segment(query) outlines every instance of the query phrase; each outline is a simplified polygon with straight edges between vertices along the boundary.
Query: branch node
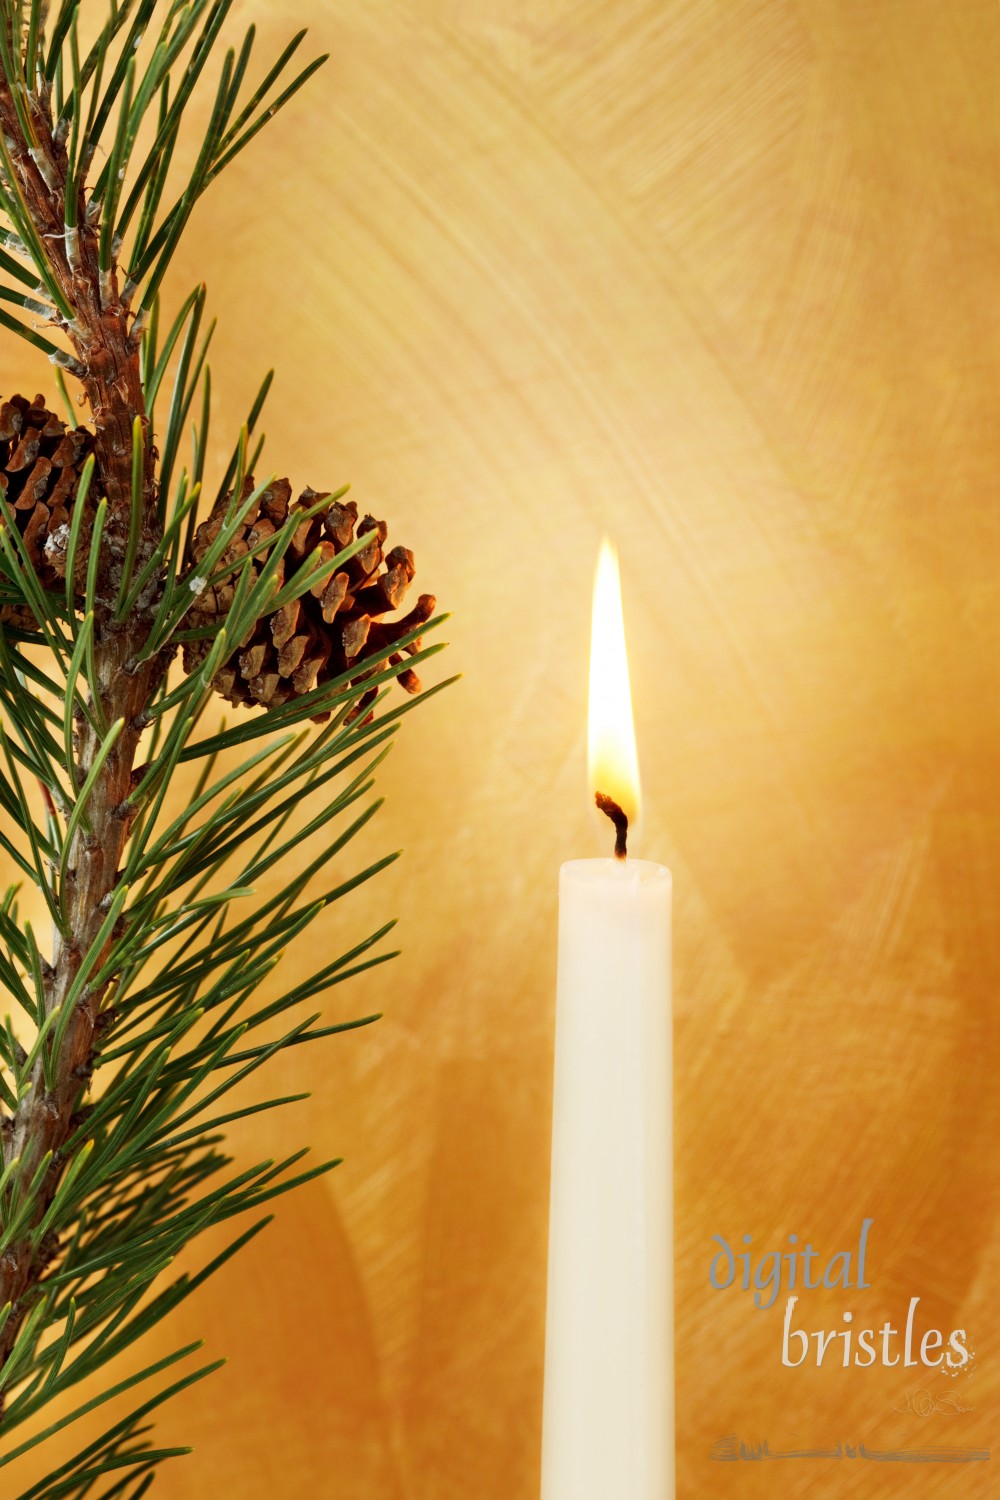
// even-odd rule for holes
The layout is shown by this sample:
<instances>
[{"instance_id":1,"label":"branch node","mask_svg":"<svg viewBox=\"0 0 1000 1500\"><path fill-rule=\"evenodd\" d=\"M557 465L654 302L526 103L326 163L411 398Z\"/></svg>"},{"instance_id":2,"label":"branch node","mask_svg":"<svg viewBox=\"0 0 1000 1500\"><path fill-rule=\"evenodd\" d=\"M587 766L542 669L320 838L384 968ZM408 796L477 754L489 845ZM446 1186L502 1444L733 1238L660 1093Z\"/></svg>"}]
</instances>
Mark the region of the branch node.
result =
<instances>
[{"instance_id":1,"label":"branch node","mask_svg":"<svg viewBox=\"0 0 1000 1500\"><path fill-rule=\"evenodd\" d=\"M31 157L43 179L47 188L55 194L61 186L57 173L53 164L46 154L37 147L32 146L28 149Z\"/></svg>"},{"instance_id":2,"label":"branch node","mask_svg":"<svg viewBox=\"0 0 1000 1500\"><path fill-rule=\"evenodd\" d=\"M38 1249L37 1257L42 1269L47 1268L57 1256L61 1247L60 1236L53 1230L49 1230L43 1236Z\"/></svg>"},{"instance_id":3,"label":"branch node","mask_svg":"<svg viewBox=\"0 0 1000 1500\"><path fill-rule=\"evenodd\" d=\"M140 346L149 322L149 313L147 308L143 307L134 318L129 333L129 346L132 351L137 350ZM127 282L121 300L124 306L128 306L130 299L129 293L131 287L134 291L134 283Z\"/></svg>"},{"instance_id":4,"label":"branch node","mask_svg":"<svg viewBox=\"0 0 1000 1500\"><path fill-rule=\"evenodd\" d=\"M81 271L82 267L79 244L79 232L76 225L66 225L64 229L64 238L67 262L71 272L75 275Z\"/></svg>"},{"instance_id":5,"label":"branch node","mask_svg":"<svg viewBox=\"0 0 1000 1500\"><path fill-rule=\"evenodd\" d=\"M120 1012L113 1006L100 1012L94 1022L94 1034L95 1040L103 1038L117 1023L120 1018Z\"/></svg>"},{"instance_id":6,"label":"branch node","mask_svg":"<svg viewBox=\"0 0 1000 1500\"><path fill-rule=\"evenodd\" d=\"M86 379L88 373L87 368L82 362L64 351L54 350L49 357L51 363L65 370L80 380Z\"/></svg>"}]
</instances>

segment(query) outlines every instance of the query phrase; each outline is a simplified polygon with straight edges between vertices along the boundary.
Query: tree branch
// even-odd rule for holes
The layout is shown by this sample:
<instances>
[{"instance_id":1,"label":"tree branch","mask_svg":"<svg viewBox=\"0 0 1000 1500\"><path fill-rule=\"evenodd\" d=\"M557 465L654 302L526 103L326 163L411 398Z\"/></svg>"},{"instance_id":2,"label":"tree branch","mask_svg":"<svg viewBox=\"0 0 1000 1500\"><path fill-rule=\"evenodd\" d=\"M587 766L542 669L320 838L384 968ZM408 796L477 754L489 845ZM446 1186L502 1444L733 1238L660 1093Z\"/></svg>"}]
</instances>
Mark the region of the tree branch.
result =
<instances>
[{"instance_id":1,"label":"tree branch","mask_svg":"<svg viewBox=\"0 0 1000 1500\"><path fill-rule=\"evenodd\" d=\"M64 143L55 136L45 93L24 97L35 141L27 141L8 81L0 78L0 123L18 180L16 185L74 318L62 324L72 343L95 426L96 491L108 497L108 516L99 563L94 629L94 657L98 694L96 722L123 721L123 729L100 770L87 806L88 831L81 827L73 837L63 898L67 918L65 935L56 933L44 994L47 1015L66 1004L83 959L99 935L115 888L128 833L132 774L147 709L167 664L161 655L136 668L160 597L147 598L124 622L116 623L114 614L128 543L131 509L133 420L138 414L149 437L137 343L130 336L127 311L119 296L117 266L102 279L98 261L98 234L81 201L78 205L78 232L67 241L64 220L68 162ZM28 1091L3 1136L4 1161L18 1159L20 1180L29 1182L49 1151L53 1159L26 1232L0 1257L0 1305L10 1300L13 1309L0 1335L0 1368L6 1362L23 1321L30 1291L55 1253L52 1244L35 1245L31 1235L50 1204L66 1164L61 1154L90 1079L97 1022L107 985L84 987L65 1026L50 1090L39 1059ZM152 441L143 444L142 525L135 566L142 568L159 539ZM93 767L102 740L86 718L78 725L76 777L80 786Z\"/></svg>"}]
</instances>

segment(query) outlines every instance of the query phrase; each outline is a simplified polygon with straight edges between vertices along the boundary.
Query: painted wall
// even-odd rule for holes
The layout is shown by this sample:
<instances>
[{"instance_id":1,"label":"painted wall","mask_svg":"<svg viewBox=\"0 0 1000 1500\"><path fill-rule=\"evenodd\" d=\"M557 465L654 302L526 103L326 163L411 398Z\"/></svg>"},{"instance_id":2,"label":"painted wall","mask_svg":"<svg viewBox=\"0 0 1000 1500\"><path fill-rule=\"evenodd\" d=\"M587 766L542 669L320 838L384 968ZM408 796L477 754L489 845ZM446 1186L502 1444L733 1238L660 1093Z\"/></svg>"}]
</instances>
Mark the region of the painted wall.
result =
<instances>
[{"instance_id":1,"label":"painted wall","mask_svg":"<svg viewBox=\"0 0 1000 1500\"><path fill-rule=\"evenodd\" d=\"M1000 15L987 0L809 0L379 0L241 0L232 22L257 22L261 54L275 54L300 20L331 62L203 202L176 270L175 296L204 276L220 323L213 354L220 458L268 365L279 370L267 417L269 463L301 486L343 482L417 554L418 583L453 611L445 667L465 679L410 719L381 779L388 800L365 847L407 854L319 935L332 949L396 912L404 958L330 1001L332 1019L382 1010L378 1025L278 1060L259 1097L312 1088L311 1102L240 1129L233 1145L246 1162L308 1144L345 1164L278 1207L277 1222L148 1345L151 1357L199 1335L231 1364L164 1417L159 1435L198 1448L162 1475L156 1494L384 1500L534 1500L539 1466L557 866L599 849L583 776L590 570L605 529L620 547L647 808L642 851L675 871L679 1497L986 1496L999 1455L997 1338L1000 992L1000 298ZM869 1290L804 1293L798 1327L897 1326L918 1294L918 1328L965 1329L977 1356L959 1378L898 1368L781 1367L783 1292L769 1312L708 1284L713 1234L758 1254L810 1241L825 1259L856 1244L870 1216ZM708 1454L727 1434L777 1447L954 1445L997 1449L990 1464L912 1466L827 1460L722 1466ZM974 1410L919 1418L896 1412L918 1384ZM48 368L11 349L2 387L46 388ZM311 959L313 938L287 957L289 975Z\"/></svg>"}]
</instances>

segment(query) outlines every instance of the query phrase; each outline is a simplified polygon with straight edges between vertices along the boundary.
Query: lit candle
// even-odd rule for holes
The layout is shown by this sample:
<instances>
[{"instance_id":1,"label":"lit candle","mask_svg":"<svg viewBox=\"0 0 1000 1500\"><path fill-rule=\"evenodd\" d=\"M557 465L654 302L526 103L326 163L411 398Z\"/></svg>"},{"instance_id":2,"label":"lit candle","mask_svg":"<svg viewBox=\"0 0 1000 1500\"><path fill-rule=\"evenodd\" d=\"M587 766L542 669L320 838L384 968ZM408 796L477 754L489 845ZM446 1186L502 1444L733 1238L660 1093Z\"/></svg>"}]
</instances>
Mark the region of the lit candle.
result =
<instances>
[{"instance_id":1,"label":"lit candle","mask_svg":"<svg viewBox=\"0 0 1000 1500\"><path fill-rule=\"evenodd\" d=\"M673 1500L674 1483L672 1151L671 876L666 868L625 855L625 819L634 826L640 803L617 562L606 541L598 563L592 629L589 746L591 789L617 824L618 858L567 862L560 870L558 965L541 1500Z\"/></svg>"}]
</instances>

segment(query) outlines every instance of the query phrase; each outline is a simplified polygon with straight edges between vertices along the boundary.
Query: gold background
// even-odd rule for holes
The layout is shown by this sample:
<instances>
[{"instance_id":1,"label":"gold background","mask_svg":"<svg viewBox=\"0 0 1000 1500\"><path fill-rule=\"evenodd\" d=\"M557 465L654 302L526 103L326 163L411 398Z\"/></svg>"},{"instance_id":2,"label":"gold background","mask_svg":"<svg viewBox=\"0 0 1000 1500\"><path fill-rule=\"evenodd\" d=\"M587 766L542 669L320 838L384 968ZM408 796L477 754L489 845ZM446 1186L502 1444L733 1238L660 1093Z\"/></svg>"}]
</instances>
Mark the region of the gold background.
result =
<instances>
[{"instance_id":1,"label":"gold background","mask_svg":"<svg viewBox=\"0 0 1000 1500\"><path fill-rule=\"evenodd\" d=\"M774 1446L999 1444L996 1305L1000 1028L1000 712L997 465L1000 454L1000 18L993 0L635 0L298 0L242 0L231 23L257 21L261 56L275 55L300 20L331 62L205 198L178 263L174 296L204 276L220 323L213 354L220 458L268 364L279 371L266 416L270 465L318 488L352 479L356 497L417 553L418 583L454 612L444 668L465 679L412 718L380 779L389 803L373 826L371 854L403 844L407 854L319 935L337 952L386 914L399 913L403 959L331 998L331 1019L385 1010L379 1025L279 1059L256 1097L312 1088L312 1101L235 1133L240 1161L309 1144L345 1165L278 1205L276 1223L145 1345L149 1359L199 1335L231 1364L167 1411L158 1435L198 1449L163 1472L156 1494L365 1500L534 1500L539 1466L557 866L598 849L583 777L586 655L592 564L604 529L620 544L646 808L641 850L675 871L679 1497L986 1496L995 1464L919 1466L860 1462L714 1465L709 1447L727 1433ZM825 1257L854 1245L863 1216L873 1216L869 1293L804 1294L800 1327L896 1325L919 1294L919 1327L966 1328L977 1353L967 1378L926 1382L974 1410L920 1419L895 1415L918 1372L780 1368L781 1309L754 1313L746 1293L709 1289L710 1236L752 1234L756 1253L810 1240ZM6 347L4 388L52 388L32 353ZM316 947L312 938L287 958L290 978Z\"/></svg>"}]
</instances>

